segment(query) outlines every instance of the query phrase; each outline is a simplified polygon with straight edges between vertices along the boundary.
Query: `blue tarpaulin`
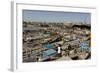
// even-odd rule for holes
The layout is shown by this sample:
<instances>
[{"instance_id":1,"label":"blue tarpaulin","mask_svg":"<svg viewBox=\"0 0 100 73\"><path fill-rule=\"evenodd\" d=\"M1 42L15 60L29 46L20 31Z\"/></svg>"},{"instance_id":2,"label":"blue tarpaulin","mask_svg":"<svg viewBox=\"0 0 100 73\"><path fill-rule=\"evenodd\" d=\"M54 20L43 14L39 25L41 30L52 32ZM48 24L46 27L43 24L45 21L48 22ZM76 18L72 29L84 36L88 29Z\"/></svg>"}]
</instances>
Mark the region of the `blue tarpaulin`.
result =
<instances>
[{"instance_id":1,"label":"blue tarpaulin","mask_svg":"<svg viewBox=\"0 0 100 73\"><path fill-rule=\"evenodd\" d=\"M45 47L43 48L49 49L53 49L53 45L51 44L47 44L43 45Z\"/></svg>"},{"instance_id":2,"label":"blue tarpaulin","mask_svg":"<svg viewBox=\"0 0 100 73\"><path fill-rule=\"evenodd\" d=\"M81 42L80 44L80 48L81 50L85 50L85 51L90 49L89 46L89 44L85 42Z\"/></svg>"},{"instance_id":3,"label":"blue tarpaulin","mask_svg":"<svg viewBox=\"0 0 100 73\"><path fill-rule=\"evenodd\" d=\"M50 50L43 51L43 58L49 58L47 57L52 56L56 55L56 51L52 49L48 49Z\"/></svg>"}]
</instances>

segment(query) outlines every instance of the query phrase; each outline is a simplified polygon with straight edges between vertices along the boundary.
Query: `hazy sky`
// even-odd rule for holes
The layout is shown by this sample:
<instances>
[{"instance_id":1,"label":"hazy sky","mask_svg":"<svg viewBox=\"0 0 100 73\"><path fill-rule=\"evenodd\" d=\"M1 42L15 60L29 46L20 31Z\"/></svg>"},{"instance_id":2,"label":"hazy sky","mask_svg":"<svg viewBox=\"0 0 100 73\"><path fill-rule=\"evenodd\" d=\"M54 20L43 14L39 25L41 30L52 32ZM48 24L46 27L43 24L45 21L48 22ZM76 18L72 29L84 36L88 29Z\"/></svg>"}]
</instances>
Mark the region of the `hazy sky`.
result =
<instances>
[{"instance_id":1,"label":"hazy sky","mask_svg":"<svg viewBox=\"0 0 100 73\"><path fill-rule=\"evenodd\" d=\"M74 22L76 23L79 22L77 23L82 22L91 23L91 14L90 13L86 13L72 12L63 12L49 11L45 11L31 10L23 10L23 20L26 21L35 21L42 22L40 21L45 22L68 22L66 21L70 22Z\"/></svg>"}]
</instances>

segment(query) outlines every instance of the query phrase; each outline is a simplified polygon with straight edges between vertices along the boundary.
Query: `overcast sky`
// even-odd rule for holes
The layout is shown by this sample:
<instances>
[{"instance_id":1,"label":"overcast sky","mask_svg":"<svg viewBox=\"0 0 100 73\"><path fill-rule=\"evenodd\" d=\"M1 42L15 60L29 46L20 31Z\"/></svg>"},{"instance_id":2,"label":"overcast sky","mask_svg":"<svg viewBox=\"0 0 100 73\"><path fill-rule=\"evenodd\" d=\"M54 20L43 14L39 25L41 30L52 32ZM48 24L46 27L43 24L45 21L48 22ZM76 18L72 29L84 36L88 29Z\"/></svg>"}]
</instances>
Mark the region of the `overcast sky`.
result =
<instances>
[{"instance_id":1,"label":"overcast sky","mask_svg":"<svg viewBox=\"0 0 100 73\"><path fill-rule=\"evenodd\" d=\"M45 22L73 22L78 23L82 22L91 23L91 14L90 13L86 13L72 12L63 12L49 11L45 11L31 10L23 10L23 20L26 21L32 21Z\"/></svg>"}]
</instances>

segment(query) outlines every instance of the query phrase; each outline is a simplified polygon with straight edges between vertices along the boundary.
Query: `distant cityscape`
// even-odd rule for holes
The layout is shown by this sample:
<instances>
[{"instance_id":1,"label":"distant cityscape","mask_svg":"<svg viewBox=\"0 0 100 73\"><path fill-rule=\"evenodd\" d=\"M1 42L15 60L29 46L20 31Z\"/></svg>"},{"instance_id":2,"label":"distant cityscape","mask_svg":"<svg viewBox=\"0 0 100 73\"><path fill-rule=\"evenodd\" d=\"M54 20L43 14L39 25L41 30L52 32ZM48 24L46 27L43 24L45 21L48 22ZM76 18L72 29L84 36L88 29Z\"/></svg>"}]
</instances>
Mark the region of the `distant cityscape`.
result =
<instances>
[{"instance_id":1,"label":"distant cityscape","mask_svg":"<svg viewBox=\"0 0 100 73\"><path fill-rule=\"evenodd\" d=\"M59 12L55 11L44 11L40 10L42 11L38 10L23 10L23 21L30 22L44 22L51 23L49 22L54 23L62 23L60 22L65 23L75 23L73 24L77 23L80 24L81 23L85 23L83 24L87 23L85 24L91 24L91 14L89 13L73 12L63 12L57 11Z\"/></svg>"}]
</instances>

